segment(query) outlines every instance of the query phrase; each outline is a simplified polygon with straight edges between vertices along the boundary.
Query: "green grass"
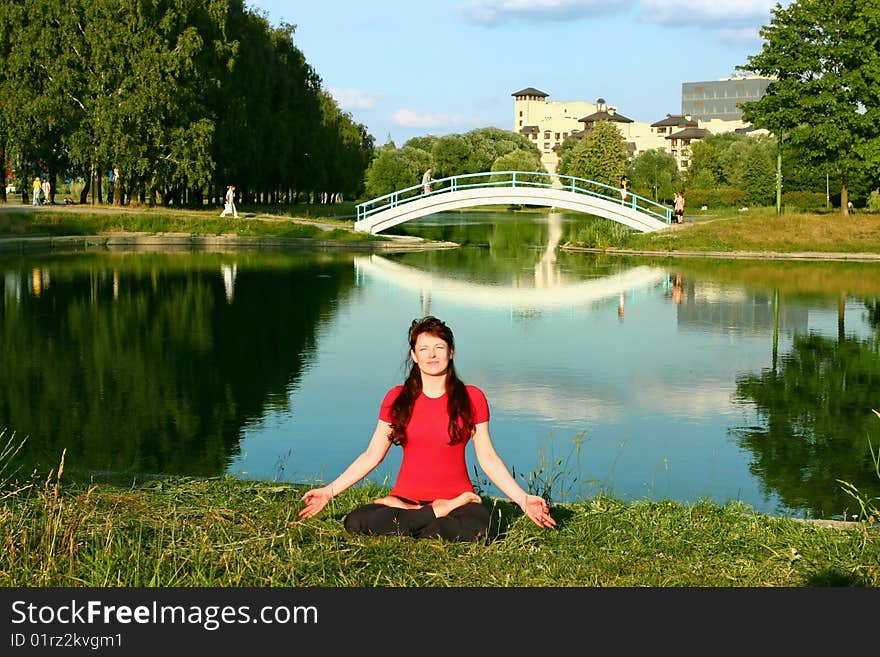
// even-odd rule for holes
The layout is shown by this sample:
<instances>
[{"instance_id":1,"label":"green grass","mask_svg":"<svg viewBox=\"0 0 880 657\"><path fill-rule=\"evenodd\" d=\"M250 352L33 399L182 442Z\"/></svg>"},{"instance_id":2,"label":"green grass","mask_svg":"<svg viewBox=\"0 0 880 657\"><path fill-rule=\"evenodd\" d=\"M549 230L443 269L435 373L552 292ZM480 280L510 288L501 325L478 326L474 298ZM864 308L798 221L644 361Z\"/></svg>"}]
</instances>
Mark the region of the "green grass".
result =
<instances>
[{"instance_id":1,"label":"green grass","mask_svg":"<svg viewBox=\"0 0 880 657\"><path fill-rule=\"evenodd\" d=\"M756 514L740 503L684 505L668 501L621 502L601 495L584 502L551 506L559 527L552 531L537 528L512 503L485 501L501 518L502 535L490 544L456 543L433 539L347 535L341 521L347 511L388 491L370 483L340 494L318 517L303 521L296 516L305 487L224 477L208 479L164 478L124 485L107 481L62 485L60 471L0 493L0 587L64 586L131 587L211 586L234 587L548 587L552 586L653 587L799 587L827 586L872 587L880 585L880 534L872 523L851 523L843 529Z\"/></svg>"},{"instance_id":2,"label":"green grass","mask_svg":"<svg viewBox=\"0 0 880 657\"><path fill-rule=\"evenodd\" d=\"M668 230L645 234L625 229L619 224L602 220L593 222L569 238L568 246L604 249L617 248L661 252L684 251L712 251L728 253L747 251L772 253L815 252L857 253L880 253L880 216L861 212L844 217L839 213L815 214L776 214L774 208L760 208L742 212L728 211L711 214L696 211L687 215L693 221Z\"/></svg>"},{"instance_id":3,"label":"green grass","mask_svg":"<svg viewBox=\"0 0 880 657\"><path fill-rule=\"evenodd\" d=\"M383 241L389 238L353 231L354 221L331 214L331 209L342 214L354 208L352 204L296 208L285 214L271 214L262 210L250 212L243 209L239 211L240 219L221 218L215 210L177 210L165 208L121 208L81 206L51 208L6 208L0 215L0 235L13 236L44 235L53 236L76 235L94 235L103 233L126 232L154 234L179 233L196 236L232 235L258 237L274 237L353 241Z\"/></svg>"}]
</instances>

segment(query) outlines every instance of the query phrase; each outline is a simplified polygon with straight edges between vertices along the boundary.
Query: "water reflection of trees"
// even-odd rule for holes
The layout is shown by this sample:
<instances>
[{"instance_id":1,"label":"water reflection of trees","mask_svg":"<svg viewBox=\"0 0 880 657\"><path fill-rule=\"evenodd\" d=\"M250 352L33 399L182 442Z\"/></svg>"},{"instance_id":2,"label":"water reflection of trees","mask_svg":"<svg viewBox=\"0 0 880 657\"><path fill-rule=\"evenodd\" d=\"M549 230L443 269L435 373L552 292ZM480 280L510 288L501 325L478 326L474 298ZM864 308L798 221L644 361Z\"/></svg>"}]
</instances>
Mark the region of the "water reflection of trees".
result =
<instances>
[{"instance_id":1,"label":"water reflection of trees","mask_svg":"<svg viewBox=\"0 0 880 657\"><path fill-rule=\"evenodd\" d=\"M5 289L15 285L14 262L5 262L0 323L3 366L0 370L0 425L27 439L23 457L29 464L43 468L56 467L63 449L67 449L66 468L83 471L212 475L222 473L237 450L241 427L261 417L272 404L285 407L314 347L316 329L354 284L351 257L296 255L142 254L69 257L65 263L49 256L20 270L24 275L35 267L52 272L51 285L35 296ZM229 302L221 270L222 263L236 263L235 298Z\"/></svg>"},{"instance_id":2,"label":"water reflection of trees","mask_svg":"<svg viewBox=\"0 0 880 657\"><path fill-rule=\"evenodd\" d=\"M753 401L766 425L741 431L739 440L755 457L751 470L763 483L767 490L778 494L783 503L792 508L809 509L815 517L832 517L854 509L854 501L842 491L838 479L848 481L865 493L880 494L880 486L873 468L867 441L870 436L875 447L880 443L877 419L870 409L877 407L876 391L880 389L880 358L876 342L843 337L836 340L812 334L794 337L791 350L780 358L778 366L738 378L737 393L740 399Z\"/></svg>"}]
</instances>

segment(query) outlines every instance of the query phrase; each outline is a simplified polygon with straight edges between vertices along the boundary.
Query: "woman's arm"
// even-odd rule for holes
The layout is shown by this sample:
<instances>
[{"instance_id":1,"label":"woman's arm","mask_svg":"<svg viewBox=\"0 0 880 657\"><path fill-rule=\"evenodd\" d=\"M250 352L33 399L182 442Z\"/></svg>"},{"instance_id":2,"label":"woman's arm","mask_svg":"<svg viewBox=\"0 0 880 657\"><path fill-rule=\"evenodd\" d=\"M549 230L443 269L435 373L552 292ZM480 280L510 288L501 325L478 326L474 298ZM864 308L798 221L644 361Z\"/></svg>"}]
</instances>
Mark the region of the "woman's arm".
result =
<instances>
[{"instance_id":1,"label":"woman's arm","mask_svg":"<svg viewBox=\"0 0 880 657\"><path fill-rule=\"evenodd\" d=\"M307 491L301 498L305 505L298 515L304 518L309 518L314 516L322 510L332 498L350 487L365 477L382 462L391 445L389 438L391 431L391 425L379 419L367 449L359 455L339 476L326 486Z\"/></svg>"},{"instance_id":2,"label":"woman's arm","mask_svg":"<svg viewBox=\"0 0 880 657\"><path fill-rule=\"evenodd\" d=\"M555 520L550 516L549 507L542 497L528 494L519 486L494 448L489 431L489 422L484 422L476 425L473 439L476 456L481 468L493 483L524 511L523 512L536 524L542 527L552 527L556 525Z\"/></svg>"}]
</instances>

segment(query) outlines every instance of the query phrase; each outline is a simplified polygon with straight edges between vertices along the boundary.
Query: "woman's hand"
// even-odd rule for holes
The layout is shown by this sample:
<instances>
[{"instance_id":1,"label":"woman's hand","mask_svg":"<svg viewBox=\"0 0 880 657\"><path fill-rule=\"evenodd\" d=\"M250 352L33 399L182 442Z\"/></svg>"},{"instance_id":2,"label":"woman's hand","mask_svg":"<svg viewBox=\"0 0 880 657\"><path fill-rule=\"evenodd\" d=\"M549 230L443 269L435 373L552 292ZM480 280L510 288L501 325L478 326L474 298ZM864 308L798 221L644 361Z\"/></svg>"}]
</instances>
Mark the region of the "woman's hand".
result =
<instances>
[{"instance_id":1,"label":"woman's hand","mask_svg":"<svg viewBox=\"0 0 880 657\"><path fill-rule=\"evenodd\" d=\"M550 516L549 507L544 499L539 496L527 494L521 507L526 515L537 525L544 528L556 527L556 521Z\"/></svg>"},{"instance_id":2,"label":"woman's hand","mask_svg":"<svg viewBox=\"0 0 880 657\"><path fill-rule=\"evenodd\" d=\"M332 492L329 486L316 489L311 489L304 494L301 499L306 505L298 514L300 518L310 518L318 514L327 504L333 496Z\"/></svg>"}]
</instances>

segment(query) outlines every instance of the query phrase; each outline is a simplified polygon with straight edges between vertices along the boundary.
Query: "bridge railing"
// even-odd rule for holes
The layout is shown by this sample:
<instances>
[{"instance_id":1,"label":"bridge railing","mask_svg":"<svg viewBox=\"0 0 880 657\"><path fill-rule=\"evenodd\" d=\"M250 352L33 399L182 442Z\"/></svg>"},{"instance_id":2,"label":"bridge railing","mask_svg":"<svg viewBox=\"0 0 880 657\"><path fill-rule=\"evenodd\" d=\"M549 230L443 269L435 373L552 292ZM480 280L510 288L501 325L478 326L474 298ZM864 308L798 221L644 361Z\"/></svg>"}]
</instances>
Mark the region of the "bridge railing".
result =
<instances>
[{"instance_id":1,"label":"bridge railing","mask_svg":"<svg viewBox=\"0 0 880 657\"><path fill-rule=\"evenodd\" d=\"M463 174L432 180L428 186L431 191L425 192L426 186L420 183L356 205L356 221L360 221L378 212L423 198L447 192L472 188L501 187L539 187L569 191L607 200L621 204L669 223L672 219L672 209L662 204L642 196L628 192L627 199L622 202L620 189L608 184L581 178L540 172L518 171L498 171Z\"/></svg>"}]
</instances>

